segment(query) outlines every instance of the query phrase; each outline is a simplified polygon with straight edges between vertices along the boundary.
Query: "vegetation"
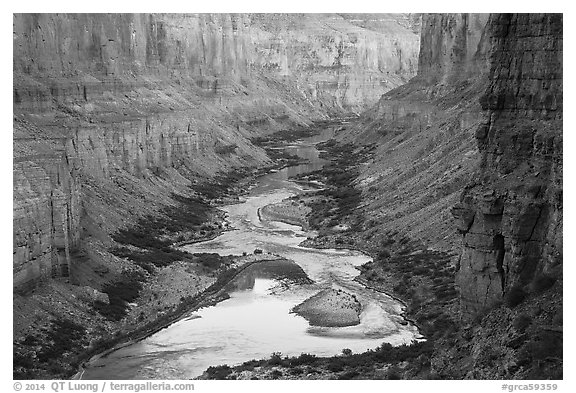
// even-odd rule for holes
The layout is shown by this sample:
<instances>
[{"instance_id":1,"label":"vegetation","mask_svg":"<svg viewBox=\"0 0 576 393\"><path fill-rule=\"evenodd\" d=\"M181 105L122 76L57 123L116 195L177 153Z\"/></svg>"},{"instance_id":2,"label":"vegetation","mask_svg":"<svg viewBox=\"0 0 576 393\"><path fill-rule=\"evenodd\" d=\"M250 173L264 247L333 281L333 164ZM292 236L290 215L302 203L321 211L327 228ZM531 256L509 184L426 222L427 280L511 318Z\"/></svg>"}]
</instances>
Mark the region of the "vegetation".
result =
<instances>
[{"instance_id":1,"label":"vegetation","mask_svg":"<svg viewBox=\"0 0 576 393\"><path fill-rule=\"evenodd\" d=\"M352 145L339 144L334 141L329 141L318 145L319 148L325 150L320 157L330 157L331 161L320 170L300 177L309 180L320 180L326 185L325 189L316 192L316 198L308 203L312 211L308 217L310 227L314 229L322 229L335 226L341 223L343 219L350 216L361 202L361 191L355 187L354 182L358 175L358 165L366 160L372 151L371 147L358 148ZM355 222L359 223L363 221L356 211ZM354 230L358 228L350 228Z\"/></svg>"},{"instance_id":2,"label":"vegetation","mask_svg":"<svg viewBox=\"0 0 576 393\"><path fill-rule=\"evenodd\" d=\"M66 358L71 356L73 352L87 345L86 329L68 318L57 318L51 321L49 328L43 335L40 331L39 336L29 335L20 343L14 345L13 352L13 375L15 379L37 379L46 376L65 378L75 366L66 362Z\"/></svg>"},{"instance_id":3,"label":"vegetation","mask_svg":"<svg viewBox=\"0 0 576 393\"><path fill-rule=\"evenodd\" d=\"M319 372L319 370L326 370L334 373L338 373L337 378L342 379L369 379L374 377L373 371L387 364L411 361L409 369L403 371L410 373L415 376L429 368L429 364L426 360L432 352L432 345L428 342L415 342L410 345L403 345L395 347L386 343L373 350L358 354L350 353L344 356L338 356L321 358L305 353L295 357L283 357L281 353L276 352L271 355L269 359L257 360L252 360L231 368L227 365L208 368L207 373L207 379L230 379L234 374L247 370L251 371L258 367L276 367L279 372L274 375L270 374L271 378L278 378L286 374L299 375L304 372L309 373Z\"/></svg>"},{"instance_id":4,"label":"vegetation","mask_svg":"<svg viewBox=\"0 0 576 393\"><path fill-rule=\"evenodd\" d=\"M142 288L142 283L145 279L145 276L137 271L124 271L119 280L104 286L103 292L107 294L109 298L109 304L99 301L95 302L94 307L98 312L109 320L118 321L124 317L127 313L128 309L130 303L136 300Z\"/></svg>"}]
</instances>

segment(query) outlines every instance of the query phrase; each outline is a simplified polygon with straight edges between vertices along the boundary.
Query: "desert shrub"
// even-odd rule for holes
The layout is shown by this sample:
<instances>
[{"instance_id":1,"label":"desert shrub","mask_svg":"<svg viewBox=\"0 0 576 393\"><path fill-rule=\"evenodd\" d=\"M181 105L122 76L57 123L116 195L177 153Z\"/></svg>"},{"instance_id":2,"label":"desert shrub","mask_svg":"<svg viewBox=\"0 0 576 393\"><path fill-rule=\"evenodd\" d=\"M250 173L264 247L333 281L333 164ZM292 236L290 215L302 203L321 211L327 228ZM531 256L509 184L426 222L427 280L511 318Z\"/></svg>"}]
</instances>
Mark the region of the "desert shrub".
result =
<instances>
[{"instance_id":1,"label":"desert shrub","mask_svg":"<svg viewBox=\"0 0 576 393\"><path fill-rule=\"evenodd\" d=\"M135 271L124 271L120 280L107 284L103 288L103 292L107 294L109 298L109 304L97 300L94 304L95 309L103 316L110 320L118 321L126 315L127 311L128 303L132 302L138 297L140 292L142 289L142 283L145 279L143 275Z\"/></svg>"},{"instance_id":2,"label":"desert shrub","mask_svg":"<svg viewBox=\"0 0 576 393\"><path fill-rule=\"evenodd\" d=\"M397 366L390 366L386 372L386 377L384 377L388 380L400 380L402 379L400 371Z\"/></svg>"},{"instance_id":3,"label":"desert shrub","mask_svg":"<svg viewBox=\"0 0 576 393\"><path fill-rule=\"evenodd\" d=\"M522 288L518 286L514 286L506 293L505 298L505 302L508 307L513 308L517 306L519 304L525 299L526 295L526 294Z\"/></svg>"},{"instance_id":4,"label":"desert shrub","mask_svg":"<svg viewBox=\"0 0 576 393\"><path fill-rule=\"evenodd\" d=\"M525 331L528 326L532 323L532 319L529 315L525 314L520 314L514 319L513 324L514 328L518 331L522 332Z\"/></svg>"},{"instance_id":5,"label":"desert shrub","mask_svg":"<svg viewBox=\"0 0 576 393\"><path fill-rule=\"evenodd\" d=\"M205 267L214 270L219 269L222 263L222 258L219 254L215 253L200 253L195 255L197 258L198 256L200 260L200 264Z\"/></svg>"},{"instance_id":6,"label":"desert shrub","mask_svg":"<svg viewBox=\"0 0 576 393\"><path fill-rule=\"evenodd\" d=\"M78 343L84 339L86 332L85 328L69 319L62 318L52 321L46 339L45 344L37 354L38 360L42 362L61 358L64 353L72 350L78 347Z\"/></svg>"},{"instance_id":7,"label":"desert shrub","mask_svg":"<svg viewBox=\"0 0 576 393\"><path fill-rule=\"evenodd\" d=\"M316 355L304 353L303 353L297 357L290 358L288 361L290 366L298 366L308 364L312 364L318 361L318 359Z\"/></svg>"},{"instance_id":8,"label":"desert shrub","mask_svg":"<svg viewBox=\"0 0 576 393\"><path fill-rule=\"evenodd\" d=\"M219 380L223 380L231 374L232 370L228 365L222 365L218 366L211 366L206 370L208 377L208 379Z\"/></svg>"},{"instance_id":9,"label":"desert shrub","mask_svg":"<svg viewBox=\"0 0 576 393\"><path fill-rule=\"evenodd\" d=\"M332 372L338 372L343 371L345 363L340 359L342 358L335 357L331 357L329 361L327 367L328 370Z\"/></svg>"},{"instance_id":10,"label":"desert shrub","mask_svg":"<svg viewBox=\"0 0 576 393\"><path fill-rule=\"evenodd\" d=\"M298 367L294 367L296 368L293 368L289 371L291 375L297 376L303 374L304 371L300 368Z\"/></svg>"},{"instance_id":11,"label":"desert shrub","mask_svg":"<svg viewBox=\"0 0 576 393\"><path fill-rule=\"evenodd\" d=\"M563 350L563 338L561 333L546 330L542 330L537 335L531 345L532 355L533 359L540 360L544 360L548 358L562 358Z\"/></svg>"},{"instance_id":12,"label":"desert shrub","mask_svg":"<svg viewBox=\"0 0 576 393\"><path fill-rule=\"evenodd\" d=\"M263 361L252 359L254 360L247 361L236 367L237 370L241 372L242 371L250 371L254 370L254 368L262 365Z\"/></svg>"},{"instance_id":13,"label":"desert shrub","mask_svg":"<svg viewBox=\"0 0 576 393\"><path fill-rule=\"evenodd\" d=\"M274 366L281 365L282 363L282 356L281 352L276 352L272 353L270 358L268 361L268 365Z\"/></svg>"},{"instance_id":14,"label":"desert shrub","mask_svg":"<svg viewBox=\"0 0 576 393\"><path fill-rule=\"evenodd\" d=\"M556 281L556 279L550 276L543 274L541 274L536 277L533 282L533 288L536 293L544 292L546 290L552 287Z\"/></svg>"},{"instance_id":15,"label":"desert shrub","mask_svg":"<svg viewBox=\"0 0 576 393\"><path fill-rule=\"evenodd\" d=\"M347 371L338 376L338 379L343 380L350 380L355 378L360 375L358 371L354 370L350 370L352 371Z\"/></svg>"}]
</instances>

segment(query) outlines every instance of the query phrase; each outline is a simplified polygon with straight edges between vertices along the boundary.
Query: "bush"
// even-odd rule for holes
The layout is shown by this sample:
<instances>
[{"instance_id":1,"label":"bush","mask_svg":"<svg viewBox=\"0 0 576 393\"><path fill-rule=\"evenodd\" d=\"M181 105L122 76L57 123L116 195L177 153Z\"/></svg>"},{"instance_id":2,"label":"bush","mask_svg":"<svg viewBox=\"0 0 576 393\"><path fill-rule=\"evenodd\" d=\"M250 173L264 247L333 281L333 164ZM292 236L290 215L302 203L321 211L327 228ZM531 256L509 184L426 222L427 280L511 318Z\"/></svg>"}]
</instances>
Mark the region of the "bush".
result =
<instances>
[{"instance_id":1,"label":"bush","mask_svg":"<svg viewBox=\"0 0 576 393\"><path fill-rule=\"evenodd\" d=\"M318 361L318 359L316 355L304 353L303 352L300 356L291 358L289 360L289 365L292 366L298 366L308 364L312 364Z\"/></svg>"},{"instance_id":2,"label":"bush","mask_svg":"<svg viewBox=\"0 0 576 393\"><path fill-rule=\"evenodd\" d=\"M533 282L533 288L536 293L544 292L546 290L552 287L556 281L556 279L550 276L543 274L541 274L536 277Z\"/></svg>"},{"instance_id":3,"label":"bush","mask_svg":"<svg viewBox=\"0 0 576 393\"><path fill-rule=\"evenodd\" d=\"M144 276L137 272L133 271L124 271L120 280L104 285L103 292L107 294L109 298L109 304L97 300L94 305L95 308L98 312L109 320L118 321L122 319L126 315L127 311L128 303L132 302L138 297L140 292L142 289L142 283L145 279Z\"/></svg>"},{"instance_id":4,"label":"bush","mask_svg":"<svg viewBox=\"0 0 576 393\"><path fill-rule=\"evenodd\" d=\"M340 358L331 358L328 364L327 369L332 372L338 372L343 371L344 365Z\"/></svg>"},{"instance_id":5,"label":"bush","mask_svg":"<svg viewBox=\"0 0 576 393\"><path fill-rule=\"evenodd\" d=\"M344 374L339 375L338 379L343 380L350 380L360 375L358 371L354 370L350 371L349 371L342 373Z\"/></svg>"},{"instance_id":6,"label":"bush","mask_svg":"<svg viewBox=\"0 0 576 393\"><path fill-rule=\"evenodd\" d=\"M513 325L516 330L520 332L524 332L528 326L532 323L532 319L529 315L525 314L521 314L517 316L513 322Z\"/></svg>"},{"instance_id":7,"label":"bush","mask_svg":"<svg viewBox=\"0 0 576 393\"><path fill-rule=\"evenodd\" d=\"M223 380L231 374L232 370L228 365L223 365L219 366L210 366L207 370L208 378L210 379L219 380Z\"/></svg>"},{"instance_id":8,"label":"bush","mask_svg":"<svg viewBox=\"0 0 576 393\"><path fill-rule=\"evenodd\" d=\"M505 302L508 307L513 308L517 306L519 304L525 299L526 295L526 294L522 288L518 286L516 286L511 288L505 296Z\"/></svg>"},{"instance_id":9,"label":"bush","mask_svg":"<svg viewBox=\"0 0 576 393\"><path fill-rule=\"evenodd\" d=\"M47 334L45 346L37 354L38 361L47 362L51 360L58 360L65 352L69 352L78 348L78 344L83 341L86 333L86 329L80 325L68 319L62 319L55 319L51 324L51 329Z\"/></svg>"},{"instance_id":10,"label":"bush","mask_svg":"<svg viewBox=\"0 0 576 393\"><path fill-rule=\"evenodd\" d=\"M268 365L274 366L281 365L282 363L282 356L281 352L273 352L268 362Z\"/></svg>"}]
</instances>

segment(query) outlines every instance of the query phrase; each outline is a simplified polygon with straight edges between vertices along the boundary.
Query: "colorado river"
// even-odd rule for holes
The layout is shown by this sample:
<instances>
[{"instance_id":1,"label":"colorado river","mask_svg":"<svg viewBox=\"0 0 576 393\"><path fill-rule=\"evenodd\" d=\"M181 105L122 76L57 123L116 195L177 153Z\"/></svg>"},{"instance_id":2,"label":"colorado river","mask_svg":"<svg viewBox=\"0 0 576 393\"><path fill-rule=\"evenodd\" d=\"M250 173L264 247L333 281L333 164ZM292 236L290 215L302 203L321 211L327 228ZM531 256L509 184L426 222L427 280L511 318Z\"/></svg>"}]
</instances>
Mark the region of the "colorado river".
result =
<instances>
[{"instance_id":1,"label":"colorado river","mask_svg":"<svg viewBox=\"0 0 576 393\"><path fill-rule=\"evenodd\" d=\"M289 356L309 353L324 356L340 354L345 347L356 353L374 348L385 342L397 345L410 342L419 337L417 329L404 321L400 304L384 294L370 290L353 280L359 273L356 267L371 259L358 251L329 249L325 250L310 249L298 246L307 237L315 234L305 232L300 227L270 220L258 213L261 208L306 191L304 187L290 181L289 176L318 169L323 165L311 139L289 147L288 151L309 159L311 163L288 168L262 177L242 203L224 206L230 225L233 229L210 241L184 246L191 253L206 252L224 255L250 253L256 248L288 259L297 265L286 269L303 271L314 283L292 282L289 276L283 277L281 265L271 273L264 262L251 266L235 278L230 298L213 306L204 308L141 341L123 348L92 362L83 374L82 379L187 379L199 376L208 366L225 364L234 365L252 359L268 358L275 351ZM363 306L359 325L343 327L313 327L303 318L290 312L291 308L325 288L342 289L355 295Z\"/></svg>"}]
</instances>

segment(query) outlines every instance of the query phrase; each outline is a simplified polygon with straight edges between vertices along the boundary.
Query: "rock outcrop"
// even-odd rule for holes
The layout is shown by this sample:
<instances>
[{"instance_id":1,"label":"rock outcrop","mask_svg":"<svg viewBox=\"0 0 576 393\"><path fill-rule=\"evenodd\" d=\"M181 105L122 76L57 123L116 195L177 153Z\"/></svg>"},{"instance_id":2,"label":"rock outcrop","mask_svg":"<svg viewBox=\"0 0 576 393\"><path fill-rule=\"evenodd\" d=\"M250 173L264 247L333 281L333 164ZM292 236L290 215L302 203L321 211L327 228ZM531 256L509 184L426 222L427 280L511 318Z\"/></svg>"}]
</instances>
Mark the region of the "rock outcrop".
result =
<instances>
[{"instance_id":1,"label":"rock outcrop","mask_svg":"<svg viewBox=\"0 0 576 393\"><path fill-rule=\"evenodd\" d=\"M469 183L461 197L461 202L454 209L458 229L463 235L463 250L461 254L458 281L461 292L463 316L470 317L502 301L506 295L518 297L531 292L543 280L556 280L562 277L562 167L562 93L562 14L492 15L489 22L490 68L489 85L481 99L485 119L476 131L476 138L481 155L481 163L474 179Z\"/></svg>"}]
</instances>

